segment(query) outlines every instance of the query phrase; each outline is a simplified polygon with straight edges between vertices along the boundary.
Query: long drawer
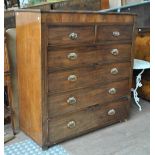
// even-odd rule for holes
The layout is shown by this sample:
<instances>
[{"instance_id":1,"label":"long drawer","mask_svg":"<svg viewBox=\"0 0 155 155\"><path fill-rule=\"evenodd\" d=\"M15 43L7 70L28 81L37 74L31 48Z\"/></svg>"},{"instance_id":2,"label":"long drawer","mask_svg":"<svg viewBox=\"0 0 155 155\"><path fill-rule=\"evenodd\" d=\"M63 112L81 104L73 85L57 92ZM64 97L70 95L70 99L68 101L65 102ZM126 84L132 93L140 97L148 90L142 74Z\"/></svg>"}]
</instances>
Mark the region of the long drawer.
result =
<instances>
[{"instance_id":1,"label":"long drawer","mask_svg":"<svg viewBox=\"0 0 155 155\"><path fill-rule=\"evenodd\" d=\"M132 25L128 26L124 25L118 25L114 26L110 25L108 26L104 26L100 25L102 26L98 26L97 31L97 37L96 42L100 43L98 42L111 41L117 41L132 40L132 35L133 27Z\"/></svg>"},{"instance_id":2,"label":"long drawer","mask_svg":"<svg viewBox=\"0 0 155 155\"><path fill-rule=\"evenodd\" d=\"M69 25L65 26L55 25L57 26L52 25L54 26L49 26L48 31L48 44L51 45L55 45L53 46L60 45L68 45L86 43L92 43L94 42L95 34L95 28L94 26L90 26L86 25L87 26L81 25L82 26L74 25Z\"/></svg>"},{"instance_id":3,"label":"long drawer","mask_svg":"<svg viewBox=\"0 0 155 155\"><path fill-rule=\"evenodd\" d=\"M102 66L98 65L97 66L95 65L91 67L86 67L74 69L73 70L59 71L51 73L48 76L48 91L51 92L63 92L76 89L82 88L90 86L94 86L95 84L102 83L112 82L113 81L125 78L128 78L130 75L130 63L117 63L113 64L107 64Z\"/></svg>"},{"instance_id":4,"label":"long drawer","mask_svg":"<svg viewBox=\"0 0 155 155\"><path fill-rule=\"evenodd\" d=\"M67 114L62 117L56 118L49 120L49 139L50 143L56 143L63 140L85 133L94 129L109 125L115 122L117 122L126 118L127 118L128 114L129 106L129 101L127 100L123 100L118 102L108 104L107 106L101 105L97 105L90 107L87 108L79 112L76 112L71 114Z\"/></svg>"},{"instance_id":5,"label":"long drawer","mask_svg":"<svg viewBox=\"0 0 155 155\"><path fill-rule=\"evenodd\" d=\"M131 45L129 44L111 44L113 45L98 46L80 47L72 47L60 49L53 49L49 50L47 58L48 63L48 67L52 69L59 68L71 67L78 66L82 66L91 64L96 63L106 63L113 62L124 61L125 62L130 60L131 54Z\"/></svg>"},{"instance_id":6,"label":"long drawer","mask_svg":"<svg viewBox=\"0 0 155 155\"><path fill-rule=\"evenodd\" d=\"M58 94L54 95L50 95L48 98L48 104L47 102L48 110L48 115L50 118L53 117L62 115L68 112L70 112L82 109L87 107L90 106L98 104L108 104L108 102L109 102L120 99L120 98L128 95L129 94L129 90L128 87L129 83L128 80L124 80L119 82L115 82L105 85L101 85L94 87L82 89L75 91L71 91L67 93Z\"/></svg>"}]
</instances>

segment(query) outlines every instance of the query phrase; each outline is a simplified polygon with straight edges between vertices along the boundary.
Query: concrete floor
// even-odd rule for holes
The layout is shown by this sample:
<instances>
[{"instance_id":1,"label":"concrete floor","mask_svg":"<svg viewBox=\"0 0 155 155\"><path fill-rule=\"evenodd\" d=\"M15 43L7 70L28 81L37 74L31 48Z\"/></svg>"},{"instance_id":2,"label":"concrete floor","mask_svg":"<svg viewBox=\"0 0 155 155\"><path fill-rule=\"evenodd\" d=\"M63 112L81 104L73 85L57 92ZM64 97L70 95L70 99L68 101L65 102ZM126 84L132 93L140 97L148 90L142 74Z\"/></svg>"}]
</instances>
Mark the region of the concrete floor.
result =
<instances>
[{"instance_id":1,"label":"concrete floor","mask_svg":"<svg viewBox=\"0 0 155 155\"><path fill-rule=\"evenodd\" d=\"M130 118L127 122L119 123L110 126L85 135L71 140L60 144L72 155L149 155L150 153L150 106L149 102L146 101L141 99L140 102L142 106L142 110L140 113L135 105L133 105L131 112ZM20 132L20 133L15 136L17 137L4 145L9 145L29 138L22 132Z\"/></svg>"}]
</instances>

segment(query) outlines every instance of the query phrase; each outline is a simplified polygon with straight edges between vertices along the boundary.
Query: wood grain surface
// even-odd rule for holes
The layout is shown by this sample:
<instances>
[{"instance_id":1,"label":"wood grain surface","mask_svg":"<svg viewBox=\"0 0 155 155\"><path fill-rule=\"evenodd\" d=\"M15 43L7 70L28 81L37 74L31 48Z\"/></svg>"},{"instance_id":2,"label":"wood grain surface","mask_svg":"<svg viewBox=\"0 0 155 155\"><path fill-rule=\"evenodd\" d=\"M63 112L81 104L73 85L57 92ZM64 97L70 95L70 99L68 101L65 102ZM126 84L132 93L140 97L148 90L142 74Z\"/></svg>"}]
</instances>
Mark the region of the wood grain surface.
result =
<instances>
[{"instance_id":1,"label":"wood grain surface","mask_svg":"<svg viewBox=\"0 0 155 155\"><path fill-rule=\"evenodd\" d=\"M42 145L42 97L41 90L42 92L41 81L41 59L40 55L41 47L41 25L39 21L38 22L38 17L41 19L40 13L25 13L19 12L21 13L16 13L16 23L17 49L17 66L19 97L19 102L20 128L24 131L41 145Z\"/></svg>"},{"instance_id":2,"label":"wood grain surface","mask_svg":"<svg viewBox=\"0 0 155 155\"><path fill-rule=\"evenodd\" d=\"M59 48L53 48L49 50L47 58L48 64L48 68L49 68L53 70L65 68L75 67L79 66L84 67L82 66L87 66L90 64L100 64L118 62L125 62L130 61L131 44L114 44L112 45L95 46L77 47ZM69 59L68 57L70 53L75 53L77 56L78 57L74 60ZM114 55L111 53L113 49L118 49L118 55Z\"/></svg>"},{"instance_id":3,"label":"wood grain surface","mask_svg":"<svg viewBox=\"0 0 155 155\"><path fill-rule=\"evenodd\" d=\"M60 71L54 72L49 74L48 79L48 91L54 93L59 92L63 92L67 91L81 88L95 85L101 83L107 84L106 83L122 79L129 78L130 63L114 63L112 64L107 64L102 66L98 65L92 65L92 67L86 67L68 70L64 71ZM77 79L76 81L69 81L68 79L70 75L74 75L78 78ZM117 68L118 72L118 74L114 75L111 74L111 69L114 69L112 68Z\"/></svg>"},{"instance_id":4,"label":"wood grain surface","mask_svg":"<svg viewBox=\"0 0 155 155\"><path fill-rule=\"evenodd\" d=\"M111 84L101 85L101 84L94 87L85 88L75 91L71 91L67 93L49 95L48 100L48 108L49 118L62 115L72 111L76 112L76 111L87 107L90 106L98 104L107 104L107 102L114 101L123 97L127 97L130 92L129 91L128 87L125 87L123 86L128 85L128 80L123 80L116 82L109 83ZM76 103L75 104L71 104L67 103L67 101L70 97L74 97L76 99ZM115 88L117 93L112 95L108 93L111 88Z\"/></svg>"},{"instance_id":5,"label":"wood grain surface","mask_svg":"<svg viewBox=\"0 0 155 155\"><path fill-rule=\"evenodd\" d=\"M90 130L100 128L104 126L106 126L119 121L123 119L127 118L128 114L128 100L122 100L124 101L119 101L114 103L110 103L106 106L101 105L103 104L98 104L94 106L89 107L79 112L65 115L62 117L57 118L49 120L49 140L51 144L56 143L62 141L67 138L74 137L81 134L86 133ZM72 121L76 122L75 123L75 127L73 128L68 128L68 123ZM108 111L110 110L113 109L115 110L115 114L111 116L108 115Z\"/></svg>"},{"instance_id":6,"label":"wood grain surface","mask_svg":"<svg viewBox=\"0 0 155 155\"><path fill-rule=\"evenodd\" d=\"M135 15L127 13L103 13L88 11L51 11L29 10L16 11L17 37L17 63L18 75L20 110L20 126L22 130L44 148L69 139L125 119L128 116L130 107L130 91L132 79L133 52L134 48ZM113 55L110 51L117 48L119 54ZM113 38L113 32L119 32L120 34L117 38ZM74 39L68 36L73 32L78 36ZM116 93L109 95L109 90L115 88ZM73 59L67 55L74 53ZM111 110L109 115L107 113ZM71 97L73 97L71 103ZM76 58L74 57L76 53Z\"/></svg>"},{"instance_id":7,"label":"wood grain surface","mask_svg":"<svg viewBox=\"0 0 155 155\"><path fill-rule=\"evenodd\" d=\"M132 29L133 31L132 27L133 29L132 25L127 26L125 25L114 25L112 26L98 26L97 33L97 37L96 41L97 40L96 42L113 41L116 40L131 40L132 38ZM113 36L113 32L118 32L121 34L117 37Z\"/></svg>"},{"instance_id":8,"label":"wood grain surface","mask_svg":"<svg viewBox=\"0 0 155 155\"><path fill-rule=\"evenodd\" d=\"M48 33L49 35L48 36L49 44L52 45L54 44L55 46L61 44L72 44L89 43L93 43L95 35L95 27L93 26L80 26L74 25L76 26L70 25L68 26L55 26L51 27L50 25L50 28L48 29ZM74 40L70 39L69 35L72 33L76 33L77 35L77 39Z\"/></svg>"}]
</instances>

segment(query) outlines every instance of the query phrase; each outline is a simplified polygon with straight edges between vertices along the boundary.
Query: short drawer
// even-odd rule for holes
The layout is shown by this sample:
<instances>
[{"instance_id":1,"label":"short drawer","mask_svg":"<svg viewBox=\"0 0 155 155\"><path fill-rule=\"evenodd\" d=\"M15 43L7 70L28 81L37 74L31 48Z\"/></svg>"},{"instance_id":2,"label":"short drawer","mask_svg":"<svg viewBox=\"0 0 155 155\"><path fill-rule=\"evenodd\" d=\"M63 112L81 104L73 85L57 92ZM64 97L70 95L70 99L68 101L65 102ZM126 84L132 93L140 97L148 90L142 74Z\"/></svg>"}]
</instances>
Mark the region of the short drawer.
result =
<instances>
[{"instance_id":1,"label":"short drawer","mask_svg":"<svg viewBox=\"0 0 155 155\"><path fill-rule=\"evenodd\" d=\"M119 40L123 41L128 40L132 40L132 36L133 26L131 25L128 26L124 25L118 25L114 26L98 26L97 33L97 35L96 42L101 43L103 43L105 41L119 41Z\"/></svg>"},{"instance_id":2,"label":"short drawer","mask_svg":"<svg viewBox=\"0 0 155 155\"><path fill-rule=\"evenodd\" d=\"M75 67L80 65L81 66L87 65L95 63L107 63L112 62L123 61L125 62L130 60L131 58L131 45L129 44L119 45L121 44L111 44L113 45L103 46L84 47L74 47L59 49L55 49L49 50L47 58L48 63L48 67L52 69L59 68Z\"/></svg>"},{"instance_id":3,"label":"short drawer","mask_svg":"<svg viewBox=\"0 0 155 155\"><path fill-rule=\"evenodd\" d=\"M117 82L113 82L109 84L103 85L101 85L94 87L82 89L80 89L76 91L71 91L67 93L66 93L51 95L48 98L48 105L47 103L48 109L48 115L50 118L53 117L60 115L62 115L68 112L79 110L86 107L98 104L107 104L107 102L109 102L120 99L120 98L128 95L129 93L129 84L128 80L122 80L124 81ZM110 91L114 91L113 93Z\"/></svg>"},{"instance_id":4,"label":"short drawer","mask_svg":"<svg viewBox=\"0 0 155 155\"><path fill-rule=\"evenodd\" d=\"M116 63L114 64L98 65L94 65L91 67L86 67L74 69L73 70L59 71L51 73L48 76L48 91L51 92L63 92L76 89L82 88L90 86L94 86L95 84L104 83L104 84L110 82L125 78L128 78L130 75L130 63Z\"/></svg>"},{"instance_id":5,"label":"short drawer","mask_svg":"<svg viewBox=\"0 0 155 155\"><path fill-rule=\"evenodd\" d=\"M57 25L55 26L49 26L48 31L48 44L51 45L55 46L58 45L64 45L64 44L68 45L72 46L70 45L85 43L93 43L95 34L94 30L94 26L77 26L73 25L69 26L61 26Z\"/></svg>"},{"instance_id":6,"label":"short drawer","mask_svg":"<svg viewBox=\"0 0 155 155\"><path fill-rule=\"evenodd\" d=\"M129 105L129 101L127 100L123 100L118 102L113 103L109 103L107 106L101 105L95 105L87 108L81 111L70 114L67 114L62 117L59 117L49 120L49 139L50 143L56 143L60 141L66 140L74 137L88 132L111 124L119 121L123 120L128 117Z\"/></svg>"}]
</instances>

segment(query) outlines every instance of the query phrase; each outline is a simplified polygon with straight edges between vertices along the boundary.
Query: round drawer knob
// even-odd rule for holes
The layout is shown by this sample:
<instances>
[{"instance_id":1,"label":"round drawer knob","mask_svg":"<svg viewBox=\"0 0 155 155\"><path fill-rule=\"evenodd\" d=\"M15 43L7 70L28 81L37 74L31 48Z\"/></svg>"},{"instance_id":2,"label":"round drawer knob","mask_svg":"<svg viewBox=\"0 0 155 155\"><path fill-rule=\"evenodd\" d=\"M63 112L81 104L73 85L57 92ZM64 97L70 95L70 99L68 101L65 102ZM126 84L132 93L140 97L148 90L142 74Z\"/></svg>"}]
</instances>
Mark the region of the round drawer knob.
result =
<instances>
[{"instance_id":1,"label":"round drawer knob","mask_svg":"<svg viewBox=\"0 0 155 155\"><path fill-rule=\"evenodd\" d=\"M67 125L68 129L69 127L70 129L75 128L76 124L75 121L70 121Z\"/></svg>"},{"instance_id":2,"label":"round drawer knob","mask_svg":"<svg viewBox=\"0 0 155 155\"><path fill-rule=\"evenodd\" d=\"M75 75L71 75L68 77L68 81L76 81L77 80L77 76Z\"/></svg>"},{"instance_id":3,"label":"round drawer knob","mask_svg":"<svg viewBox=\"0 0 155 155\"><path fill-rule=\"evenodd\" d=\"M111 70L111 74L116 75L118 73L118 69L116 68L112 68Z\"/></svg>"},{"instance_id":4,"label":"round drawer knob","mask_svg":"<svg viewBox=\"0 0 155 155\"><path fill-rule=\"evenodd\" d=\"M75 53L69 53L68 55L68 59L72 60L76 60L77 58L77 54Z\"/></svg>"},{"instance_id":5,"label":"round drawer knob","mask_svg":"<svg viewBox=\"0 0 155 155\"><path fill-rule=\"evenodd\" d=\"M119 53L118 49L112 49L111 52L112 55L117 56Z\"/></svg>"},{"instance_id":6,"label":"round drawer knob","mask_svg":"<svg viewBox=\"0 0 155 155\"><path fill-rule=\"evenodd\" d=\"M69 97L67 101L68 104L73 105L77 103L75 102L77 102L75 97Z\"/></svg>"},{"instance_id":7,"label":"round drawer knob","mask_svg":"<svg viewBox=\"0 0 155 155\"><path fill-rule=\"evenodd\" d=\"M109 116L115 115L116 111L113 109L112 109L108 111L108 115L111 115Z\"/></svg>"},{"instance_id":8,"label":"round drawer knob","mask_svg":"<svg viewBox=\"0 0 155 155\"><path fill-rule=\"evenodd\" d=\"M78 38L78 34L74 32L73 32L69 34L69 38L72 40L76 40Z\"/></svg>"},{"instance_id":9,"label":"round drawer knob","mask_svg":"<svg viewBox=\"0 0 155 155\"><path fill-rule=\"evenodd\" d=\"M114 37L116 37L120 36L120 32L119 31L115 31L112 33Z\"/></svg>"},{"instance_id":10,"label":"round drawer knob","mask_svg":"<svg viewBox=\"0 0 155 155\"><path fill-rule=\"evenodd\" d=\"M112 94L110 95L116 94L116 89L115 88L111 88L110 90L109 88L109 94Z\"/></svg>"}]
</instances>

